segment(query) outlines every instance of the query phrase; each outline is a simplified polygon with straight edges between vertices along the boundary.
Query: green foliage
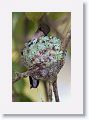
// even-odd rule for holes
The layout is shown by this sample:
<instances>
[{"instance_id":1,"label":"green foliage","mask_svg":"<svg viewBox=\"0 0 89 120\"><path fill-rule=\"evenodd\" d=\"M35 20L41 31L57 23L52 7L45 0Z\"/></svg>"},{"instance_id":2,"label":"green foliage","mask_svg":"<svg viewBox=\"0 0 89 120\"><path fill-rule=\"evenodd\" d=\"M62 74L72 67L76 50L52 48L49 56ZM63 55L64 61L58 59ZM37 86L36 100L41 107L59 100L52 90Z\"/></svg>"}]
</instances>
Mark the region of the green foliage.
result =
<instances>
[{"instance_id":1,"label":"green foliage","mask_svg":"<svg viewBox=\"0 0 89 120\"><path fill-rule=\"evenodd\" d=\"M33 21L34 22L38 22L40 18L41 18L44 13L45 12L27 12L25 13L28 19Z\"/></svg>"},{"instance_id":2,"label":"green foliage","mask_svg":"<svg viewBox=\"0 0 89 120\"><path fill-rule=\"evenodd\" d=\"M55 12L57 13L53 12L49 12L51 13L48 13L49 18L53 20L61 19L59 18L66 14L66 12Z\"/></svg>"}]
</instances>

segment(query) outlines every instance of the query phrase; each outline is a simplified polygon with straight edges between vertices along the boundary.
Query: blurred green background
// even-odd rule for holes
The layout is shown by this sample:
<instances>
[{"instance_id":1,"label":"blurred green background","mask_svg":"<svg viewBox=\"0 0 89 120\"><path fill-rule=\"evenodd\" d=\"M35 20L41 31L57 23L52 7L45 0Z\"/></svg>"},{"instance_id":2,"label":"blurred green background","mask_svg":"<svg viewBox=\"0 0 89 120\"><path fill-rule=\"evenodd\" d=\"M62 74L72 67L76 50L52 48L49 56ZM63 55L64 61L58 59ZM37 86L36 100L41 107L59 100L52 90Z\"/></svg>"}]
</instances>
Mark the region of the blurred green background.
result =
<instances>
[{"instance_id":1,"label":"blurred green background","mask_svg":"<svg viewBox=\"0 0 89 120\"><path fill-rule=\"evenodd\" d=\"M26 69L21 63L21 61L20 56L21 58L20 52L23 47L25 42L33 36L36 31L38 27L41 17L45 14L47 15L49 19L53 24L54 25L50 33L48 34L54 35L58 35L58 31L62 32L60 33L65 36L67 31L69 28L71 23L69 18L70 14L71 13L63 12L46 12L48 13L42 12L13 12L12 15L12 71L13 77L15 72L22 72L26 71ZM39 101L37 102L43 101L47 101L46 86L43 82L40 81L39 87L36 89L30 89L30 84L28 78L24 78L23 80L20 80L15 83L14 84L12 88L13 93L12 96L12 100L16 102L28 102ZM68 56L70 57L71 50L70 48L72 47L69 47L68 52ZM65 18L66 16L66 21L62 22L62 19Z\"/></svg>"}]
</instances>

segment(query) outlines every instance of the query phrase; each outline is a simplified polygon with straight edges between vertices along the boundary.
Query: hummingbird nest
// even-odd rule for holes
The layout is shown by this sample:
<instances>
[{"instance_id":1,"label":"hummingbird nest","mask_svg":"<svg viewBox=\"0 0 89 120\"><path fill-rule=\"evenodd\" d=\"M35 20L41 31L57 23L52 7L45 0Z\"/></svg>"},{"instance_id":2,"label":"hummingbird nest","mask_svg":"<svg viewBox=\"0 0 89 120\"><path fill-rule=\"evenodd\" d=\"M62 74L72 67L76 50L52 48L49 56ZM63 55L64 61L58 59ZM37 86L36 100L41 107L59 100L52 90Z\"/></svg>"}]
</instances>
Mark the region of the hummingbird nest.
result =
<instances>
[{"instance_id":1,"label":"hummingbird nest","mask_svg":"<svg viewBox=\"0 0 89 120\"><path fill-rule=\"evenodd\" d=\"M64 63L64 59L65 55L64 51L61 50L61 42L60 38L49 36L51 37L47 36L41 36L41 37L37 39L31 40L29 42L25 43L25 48L24 46L22 53L21 51L23 63L28 69L28 71L31 67L32 72L32 76L35 78L40 80L40 79L45 81L46 80L51 80L53 81L59 72L62 67Z\"/></svg>"}]
</instances>

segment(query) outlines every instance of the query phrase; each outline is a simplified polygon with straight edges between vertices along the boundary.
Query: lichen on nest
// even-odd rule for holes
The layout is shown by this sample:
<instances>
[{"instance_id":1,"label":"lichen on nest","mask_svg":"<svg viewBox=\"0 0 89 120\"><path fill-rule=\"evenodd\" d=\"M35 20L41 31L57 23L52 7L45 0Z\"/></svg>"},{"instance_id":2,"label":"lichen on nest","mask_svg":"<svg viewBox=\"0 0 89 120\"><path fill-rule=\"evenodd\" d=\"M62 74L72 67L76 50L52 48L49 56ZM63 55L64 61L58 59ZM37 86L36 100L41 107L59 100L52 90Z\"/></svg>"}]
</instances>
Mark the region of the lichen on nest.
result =
<instances>
[{"instance_id":1,"label":"lichen on nest","mask_svg":"<svg viewBox=\"0 0 89 120\"><path fill-rule=\"evenodd\" d=\"M61 42L60 38L49 36L51 37L47 36L42 36L38 39L30 40L29 42L25 43L25 48L24 46L22 57L24 60L25 66L29 68L30 67L36 64L40 64L44 63L47 68L49 66L53 63L64 59L64 53L61 49Z\"/></svg>"}]
</instances>

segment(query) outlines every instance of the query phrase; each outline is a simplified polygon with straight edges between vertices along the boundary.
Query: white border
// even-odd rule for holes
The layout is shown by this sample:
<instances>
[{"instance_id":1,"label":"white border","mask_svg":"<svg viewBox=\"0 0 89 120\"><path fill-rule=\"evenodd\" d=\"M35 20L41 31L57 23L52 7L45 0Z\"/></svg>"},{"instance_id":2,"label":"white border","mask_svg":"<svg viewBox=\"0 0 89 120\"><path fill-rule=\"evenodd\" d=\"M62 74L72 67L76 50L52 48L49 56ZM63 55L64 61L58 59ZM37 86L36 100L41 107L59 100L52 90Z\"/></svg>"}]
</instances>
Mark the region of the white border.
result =
<instances>
[{"instance_id":1,"label":"white border","mask_svg":"<svg viewBox=\"0 0 89 120\"><path fill-rule=\"evenodd\" d=\"M0 88L0 112L6 114L83 114L83 5L81 1L71 0L64 0L60 1L56 0L50 1L44 0L46 1L40 0L35 1L31 0L24 1L22 2L21 0L13 1L10 0L6 2L7 1L3 0L0 7L1 14L0 21L0 32L1 34L0 39L1 37L0 43L1 41L0 48L0 54L1 62L0 69L1 67ZM59 103L54 102L50 103L33 102L12 102L12 54L12 12L14 12L17 11L21 12L28 11L42 11L49 12L47 11L53 12L57 11L61 12L62 11L67 12L71 12L71 33L72 37L71 42L72 53L71 60L71 97L68 101L64 102L57 102Z\"/></svg>"}]
</instances>

